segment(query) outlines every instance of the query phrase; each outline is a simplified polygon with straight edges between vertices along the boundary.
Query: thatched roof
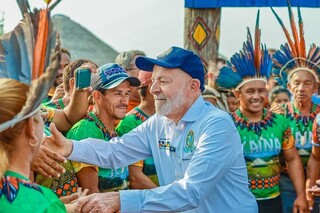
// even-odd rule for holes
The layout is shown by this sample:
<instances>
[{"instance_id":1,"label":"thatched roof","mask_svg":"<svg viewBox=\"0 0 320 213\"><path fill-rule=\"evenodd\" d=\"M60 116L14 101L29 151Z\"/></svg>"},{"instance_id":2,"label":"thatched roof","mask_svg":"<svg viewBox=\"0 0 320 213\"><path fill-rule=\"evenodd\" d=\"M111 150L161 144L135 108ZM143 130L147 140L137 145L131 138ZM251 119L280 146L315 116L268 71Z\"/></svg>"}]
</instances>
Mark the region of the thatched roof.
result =
<instances>
[{"instance_id":1,"label":"thatched roof","mask_svg":"<svg viewBox=\"0 0 320 213\"><path fill-rule=\"evenodd\" d=\"M114 62L115 57L118 55L118 52L109 46L103 41L98 38L90 32L84 27L79 24L74 22L68 17L64 15L54 15L52 18L54 25L55 30L60 33L61 40L62 46L70 51L72 60L75 60L81 58L89 59L96 63L100 66L106 63Z\"/></svg>"}]
</instances>

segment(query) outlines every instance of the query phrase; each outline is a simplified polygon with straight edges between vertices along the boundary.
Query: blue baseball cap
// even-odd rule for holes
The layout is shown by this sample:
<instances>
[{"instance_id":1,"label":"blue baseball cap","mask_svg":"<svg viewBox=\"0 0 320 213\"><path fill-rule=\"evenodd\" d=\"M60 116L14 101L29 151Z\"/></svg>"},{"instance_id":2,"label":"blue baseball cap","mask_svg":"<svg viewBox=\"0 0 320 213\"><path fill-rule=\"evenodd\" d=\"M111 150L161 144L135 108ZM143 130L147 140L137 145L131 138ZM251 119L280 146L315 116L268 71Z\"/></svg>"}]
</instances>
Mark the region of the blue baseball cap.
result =
<instances>
[{"instance_id":1,"label":"blue baseball cap","mask_svg":"<svg viewBox=\"0 0 320 213\"><path fill-rule=\"evenodd\" d=\"M135 62L136 65L139 69L147 71L153 71L154 64L166 68L178 68L182 70L188 74L193 78L200 80L200 88L202 92L204 89L204 80L205 72L204 67L201 60L199 56L193 52L182 48L173 46L169 49L163 53L156 57L156 59L151 58L143 56L138 57Z\"/></svg>"},{"instance_id":2,"label":"blue baseball cap","mask_svg":"<svg viewBox=\"0 0 320 213\"><path fill-rule=\"evenodd\" d=\"M130 85L136 87L140 86L140 81L138 78L134 77L129 77L125 70L120 66L117 64L113 63L109 63L99 67L97 70L97 73L93 73L91 77L91 85L94 90L109 89L115 88L116 87L124 81L126 80L129 81Z\"/></svg>"}]
</instances>

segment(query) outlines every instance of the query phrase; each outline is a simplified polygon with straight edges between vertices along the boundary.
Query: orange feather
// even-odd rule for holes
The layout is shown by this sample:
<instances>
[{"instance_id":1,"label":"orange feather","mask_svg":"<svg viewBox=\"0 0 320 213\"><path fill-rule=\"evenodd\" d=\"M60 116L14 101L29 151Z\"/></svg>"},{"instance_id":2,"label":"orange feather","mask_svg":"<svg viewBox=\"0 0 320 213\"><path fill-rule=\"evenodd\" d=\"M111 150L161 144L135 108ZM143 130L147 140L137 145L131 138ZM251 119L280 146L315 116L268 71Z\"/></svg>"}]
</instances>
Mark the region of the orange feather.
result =
<instances>
[{"instance_id":1,"label":"orange feather","mask_svg":"<svg viewBox=\"0 0 320 213\"><path fill-rule=\"evenodd\" d=\"M271 6L271 9L276 18L281 26L284 32L287 39L289 45L291 49L293 57L297 57L298 56L296 48L292 40L288 31L284 25L282 21L278 15L277 14Z\"/></svg>"},{"instance_id":2,"label":"orange feather","mask_svg":"<svg viewBox=\"0 0 320 213\"><path fill-rule=\"evenodd\" d=\"M296 47L297 57L301 57L301 55L299 43L299 37L295 22L290 3L288 1L288 7L290 23L293 37L295 46Z\"/></svg>"},{"instance_id":3,"label":"orange feather","mask_svg":"<svg viewBox=\"0 0 320 213\"><path fill-rule=\"evenodd\" d=\"M306 57L306 48L304 36L303 23L301 15L300 7L298 7L298 11L299 25L300 41L300 56L304 58Z\"/></svg>"},{"instance_id":4,"label":"orange feather","mask_svg":"<svg viewBox=\"0 0 320 213\"><path fill-rule=\"evenodd\" d=\"M39 13L38 31L35 43L35 47L33 55L34 55L33 68L32 75L32 79L35 79L39 77L43 72L45 68L45 58L47 45L48 33L49 29L48 28L48 10L44 9L41 9Z\"/></svg>"},{"instance_id":5,"label":"orange feather","mask_svg":"<svg viewBox=\"0 0 320 213\"><path fill-rule=\"evenodd\" d=\"M255 67L257 71L257 76L260 76L260 69L261 53L260 44L261 32L259 28L259 20L260 10L258 10L256 21L255 34L255 39L254 56L254 61Z\"/></svg>"}]
</instances>

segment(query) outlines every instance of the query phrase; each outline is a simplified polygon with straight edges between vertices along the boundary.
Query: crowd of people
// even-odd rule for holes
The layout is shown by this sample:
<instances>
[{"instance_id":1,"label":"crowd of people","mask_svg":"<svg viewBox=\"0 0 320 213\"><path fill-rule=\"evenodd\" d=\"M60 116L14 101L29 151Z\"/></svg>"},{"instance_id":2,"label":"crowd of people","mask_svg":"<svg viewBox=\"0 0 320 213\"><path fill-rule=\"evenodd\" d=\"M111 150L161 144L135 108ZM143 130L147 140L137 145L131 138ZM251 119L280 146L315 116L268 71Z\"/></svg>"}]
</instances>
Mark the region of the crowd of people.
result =
<instances>
[{"instance_id":1,"label":"crowd of people","mask_svg":"<svg viewBox=\"0 0 320 213\"><path fill-rule=\"evenodd\" d=\"M0 78L0 191L0 212L199 212L234 212L263 213L320 212L320 190L318 186L320 177L320 107L317 103L320 71L320 49L312 44L307 55L302 33L299 40L288 37L288 43L281 46L279 50L269 49L261 43L258 25L259 11L254 39L249 30L242 49L227 59L220 58L210 64L207 73L199 56L192 51L174 45L155 58L150 58L141 50L122 51L114 61L99 66L93 61L86 59L73 60L69 51L57 45L51 64L60 64L55 68L48 68L46 72L57 72L46 98L40 101L34 99L36 83L27 84L11 78ZM90 86L85 88L76 87L78 69L88 69L90 73ZM26 111L31 104L33 110ZM40 80L49 76L41 75Z\"/></svg>"}]
</instances>

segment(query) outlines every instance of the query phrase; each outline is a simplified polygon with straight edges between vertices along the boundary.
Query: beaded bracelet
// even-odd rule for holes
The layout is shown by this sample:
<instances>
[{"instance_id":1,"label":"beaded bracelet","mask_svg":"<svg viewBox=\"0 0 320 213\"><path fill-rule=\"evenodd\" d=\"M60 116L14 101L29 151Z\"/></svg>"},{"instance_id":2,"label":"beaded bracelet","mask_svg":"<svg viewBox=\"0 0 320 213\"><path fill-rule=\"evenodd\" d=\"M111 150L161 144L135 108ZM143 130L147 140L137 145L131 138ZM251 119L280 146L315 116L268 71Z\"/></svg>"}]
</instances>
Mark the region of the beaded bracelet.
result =
<instances>
[{"instance_id":1,"label":"beaded bracelet","mask_svg":"<svg viewBox=\"0 0 320 213\"><path fill-rule=\"evenodd\" d=\"M311 142L311 143L313 146L320 147L320 144L316 143L312 141Z\"/></svg>"}]
</instances>

